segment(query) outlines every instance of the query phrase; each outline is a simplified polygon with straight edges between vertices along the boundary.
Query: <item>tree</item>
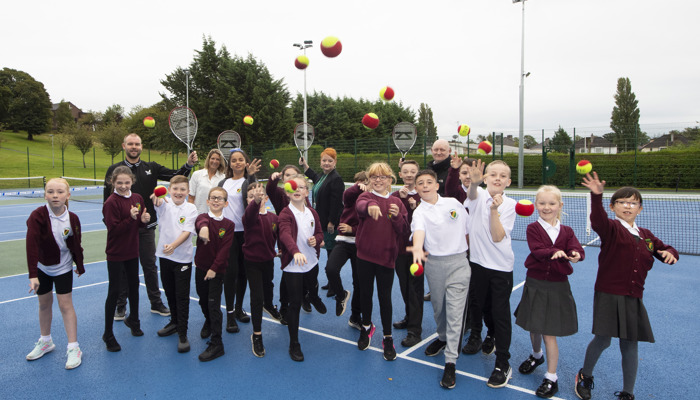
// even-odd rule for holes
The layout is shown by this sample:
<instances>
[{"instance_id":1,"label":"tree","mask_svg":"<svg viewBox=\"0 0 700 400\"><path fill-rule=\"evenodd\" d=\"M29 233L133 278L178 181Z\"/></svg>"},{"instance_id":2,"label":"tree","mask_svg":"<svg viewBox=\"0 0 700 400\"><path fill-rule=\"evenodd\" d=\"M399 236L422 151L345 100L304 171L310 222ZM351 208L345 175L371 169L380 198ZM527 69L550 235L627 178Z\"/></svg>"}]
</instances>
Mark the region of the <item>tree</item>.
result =
<instances>
[{"instance_id":1,"label":"tree","mask_svg":"<svg viewBox=\"0 0 700 400\"><path fill-rule=\"evenodd\" d=\"M74 123L73 117L71 113L69 104L62 99L55 112L54 120L56 128L59 130L66 124L70 123Z\"/></svg>"},{"instance_id":2,"label":"tree","mask_svg":"<svg viewBox=\"0 0 700 400\"><path fill-rule=\"evenodd\" d=\"M86 169L85 155L94 145L93 133L90 128L73 124L66 124L62 129L61 134L65 135L69 138L71 143L82 153L83 159L83 165Z\"/></svg>"},{"instance_id":3,"label":"tree","mask_svg":"<svg viewBox=\"0 0 700 400\"><path fill-rule=\"evenodd\" d=\"M638 107L638 102L634 93L631 88L631 84L629 78L624 78L620 77L617 82L617 90L614 97L615 101L615 105L612 112L610 126L614 134L612 138L614 144L618 146L618 151L625 151L632 150L641 143L645 143L648 139L640 138L640 132L639 123L640 111Z\"/></svg>"},{"instance_id":4,"label":"tree","mask_svg":"<svg viewBox=\"0 0 700 400\"><path fill-rule=\"evenodd\" d=\"M529 149L538 144L536 140L533 136L529 135L525 135L524 138L524 142L523 147Z\"/></svg>"},{"instance_id":5,"label":"tree","mask_svg":"<svg viewBox=\"0 0 700 400\"><path fill-rule=\"evenodd\" d=\"M114 104L106 109L102 116L102 123L106 124L113 123L120 124L124 117L125 112L122 106L118 104Z\"/></svg>"},{"instance_id":6,"label":"tree","mask_svg":"<svg viewBox=\"0 0 700 400\"><path fill-rule=\"evenodd\" d=\"M38 82L27 73L5 67L0 73L0 122L7 124L8 128L14 131L27 130L28 140L33 140L33 135L49 131L51 115L51 104L49 96L42 83Z\"/></svg>"},{"instance_id":7,"label":"tree","mask_svg":"<svg viewBox=\"0 0 700 400\"><path fill-rule=\"evenodd\" d=\"M571 138L567 132L560 126L555 132L550 144L554 147L555 151L560 152L568 152L571 147L573 143Z\"/></svg>"},{"instance_id":8,"label":"tree","mask_svg":"<svg viewBox=\"0 0 700 400\"><path fill-rule=\"evenodd\" d=\"M418 122L417 126L418 134L427 136L427 142L430 146L437 138L437 129L433 117L433 113L431 109L427 104L421 103L419 107L418 114Z\"/></svg>"},{"instance_id":9,"label":"tree","mask_svg":"<svg viewBox=\"0 0 700 400\"><path fill-rule=\"evenodd\" d=\"M104 152L111 156L111 163L114 164L114 157L122 152L122 144L127 133L127 132L122 126L113 122L102 127L97 133L98 142L102 145Z\"/></svg>"}]
</instances>

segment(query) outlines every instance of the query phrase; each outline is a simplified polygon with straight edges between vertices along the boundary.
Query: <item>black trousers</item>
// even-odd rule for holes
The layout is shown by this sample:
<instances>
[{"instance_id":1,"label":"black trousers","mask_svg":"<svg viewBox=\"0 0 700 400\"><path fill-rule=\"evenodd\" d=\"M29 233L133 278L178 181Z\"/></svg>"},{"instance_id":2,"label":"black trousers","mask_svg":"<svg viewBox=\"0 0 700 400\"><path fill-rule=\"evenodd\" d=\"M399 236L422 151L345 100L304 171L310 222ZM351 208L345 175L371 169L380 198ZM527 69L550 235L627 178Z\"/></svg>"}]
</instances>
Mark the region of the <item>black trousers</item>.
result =
<instances>
[{"instance_id":1,"label":"black trousers","mask_svg":"<svg viewBox=\"0 0 700 400\"><path fill-rule=\"evenodd\" d=\"M274 259L263 262L254 262L249 260L245 260L246 273L250 288L250 300L251 316L254 332L261 332L261 327L264 298L264 288L267 283L267 279L273 274L274 266Z\"/></svg>"},{"instance_id":2,"label":"black trousers","mask_svg":"<svg viewBox=\"0 0 700 400\"><path fill-rule=\"evenodd\" d=\"M304 288L305 284L309 286L313 285L313 280L317 281L318 269L318 264L313 269L305 273L283 272L283 277L287 290L289 301L289 306L286 313L285 318L288 324L288 330L290 339L290 343L298 343L299 317L302 299L304 295Z\"/></svg>"},{"instance_id":3,"label":"black trousers","mask_svg":"<svg viewBox=\"0 0 700 400\"><path fill-rule=\"evenodd\" d=\"M139 228L139 258L143 273L148 297L152 307L162 304L161 295L159 288L158 277L158 268L156 265L156 253L155 228ZM122 275L121 288L116 305L119 307L125 307L127 298L129 285L127 283L127 279L126 275Z\"/></svg>"},{"instance_id":4,"label":"black trousers","mask_svg":"<svg viewBox=\"0 0 700 400\"><path fill-rule=\"evenodd\" d=\"M489 299L491 308L490 313L493 324L493 328L496 347L496 366L507 367L510 356L509 349L511 341L512 328L511 321L510 297L513 286L513 273L493 270L486 268L471 261L472 275L471 281L474 282L474 301L479 309L484 310L484 306Z\"/></svg>"},{"instance_id":5,"label":"black trousers","mask_svg":"<svg viewBox=\"0 0 700 400\"><path fill-rule=\"evenodd\" d=\"M118 298L121 291L122 279L125 275L128 288L128 295L130 310L128 318L130 322L139 323L138 311L139 303L139 275L138 271L139 261L137 257L126 261L107 261L108 277L109 281L107 298L105 304L105 335L109 336L113 335L113 326L115 310Z\"/></svg>"},{"instance_id":6,"label":"black trousers","mask_svg":"<svg viewBox=\"0 0 700 400\"><path fill-rule=\"evenodd\" d=\"M421 337L422 331L423 308L424 302L423 296L424 294L424 285L425 279L423 274L417 277L413 276L410 272L410 266L413 262L413 257L411 253L399 254L395 263L395 270L399 283L400 289L405 306L405 313L407 324L407 331Z\"/></svg>"},{"instance_id":7,"label":"black trousers","mask_svg":"<svg viewBox=\"0 0 700 400\"><path fill-rule=\"evenodd\" d=\"M226 305L226 310L230 313L234 308L234 299L236 309L241 309L246 290L247 281L242 248L244 241L244 231L238 231L234 233L234 239L230 249L229 260L224 279L224 290Z\"/></svg>"},{"instance_id":8,"label":"black trousers","mask_svg":"<svg viewBox=\"0 0 700 400\"><path fill-rule=\"evenodd\" d=\"M187 336L188 327L190 296L190 286L192 271L192 263L184 263L176 262L166 258L159 258L161 278L162 283L171 313L171 321L177 324L177 330L179 336Z\"/></svg>"},{"instance_id":9,"label":"black trousers","mask_svg":"<svg viewBox=\"0 0 700 400\"><path fill-rule=\"evenodd\" d=\"M336 241L335 245L330 255L326 265L326 274L331 289L338 295L343 295L344 289L340 275L341 270L347 261L350 260L352 272L352 281L353 291L351 303L351 312L353 316L359 317L361 312L359 281L357 274L357 250L355 244L348 243L343 241Z\"/></svg>"},{"instance_id":10,"label":"black trousers","mask_svg":"<svg viewBox=\"0 0 700 400\"><path fill-rule=\"evenodd\" d=\"M218 345L222 344L222 326L223 314L221 310L221 296L223 288L223 274L217 274L212 280L203 280L207 272L197 268L195 272L195 278L196 290L199 297L199 304L205 317L205 323L208 323L211 331L211 344Z\"/></svg>"},{"instance_id":11,"label":"black trousers","mask_svg":"<svg viewBox=\"0 0 700 400\"><path fill-rule=\"evenodd\" d=\"M388 336L392 334L392 305L391 296L394 274L392 269L358 258L358 275L360 282L362 324L366 326L371 324L373 305L374 283L376 278L377 291L380 309L380 312L384 335Z\"/></svg>"}]
</instances>

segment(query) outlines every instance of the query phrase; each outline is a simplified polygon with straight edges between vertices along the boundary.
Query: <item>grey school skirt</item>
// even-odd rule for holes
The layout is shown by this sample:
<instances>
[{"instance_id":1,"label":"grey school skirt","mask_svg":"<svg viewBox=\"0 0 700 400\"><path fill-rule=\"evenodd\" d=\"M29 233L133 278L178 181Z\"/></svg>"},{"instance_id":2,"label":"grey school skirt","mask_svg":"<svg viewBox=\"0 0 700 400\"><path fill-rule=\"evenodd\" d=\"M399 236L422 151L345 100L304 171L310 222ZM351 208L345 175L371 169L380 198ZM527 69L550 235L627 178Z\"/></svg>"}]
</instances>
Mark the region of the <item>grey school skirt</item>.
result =
<instances>
[{"instance_id":1,"label":"grey school skirt","mask_svg":"<svg viewBox=\"0 0 700 400\"><path fill-rule=\"evenodd\" d=\"M558 282L545 281L527 277L520 302L514 314L516 318L516 324L529 332L551 336L567 336L575 334L578 330L578 323L576 306L568 281Z\"/></svg>"},{"instance_id":2,"label":"grey school skirt","mask_svg":"<svg viewBox=\"0 0 700 400\"><path fill-rule=\"evenodd\" d=\"M596 291L594 295L593 324L592 333L596 335L615 337L632 341L655 342L652 330L646 309L641 298L606 293Z\"/></svg>"}]
</instances>

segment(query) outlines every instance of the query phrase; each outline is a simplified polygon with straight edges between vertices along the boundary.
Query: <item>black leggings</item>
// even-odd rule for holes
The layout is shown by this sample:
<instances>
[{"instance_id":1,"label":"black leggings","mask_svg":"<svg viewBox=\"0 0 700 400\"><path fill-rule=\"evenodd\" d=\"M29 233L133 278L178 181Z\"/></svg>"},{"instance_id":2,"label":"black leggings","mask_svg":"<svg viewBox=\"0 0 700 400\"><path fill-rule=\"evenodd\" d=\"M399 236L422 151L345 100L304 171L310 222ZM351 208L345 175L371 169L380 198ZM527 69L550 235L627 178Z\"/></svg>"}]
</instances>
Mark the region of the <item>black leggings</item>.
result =
<instances>
[{"instance_id":1,"label":"black leggings","mask_svg":"<svg viewBox=\"0 0 700 400\"><path fill-rule=\"evenodd\" d=\"M395 264L395 270L399 283L400 289L405 306L405 316L407 324L407 331L417 336L421 336L422 332L423 308L424 302L424 275L414 276L410 273L410 266L413 262L413 258L411 253L398 255Z\"/></svg>"},{"instance_id":2,"label":"black leggings","mask_svg":"<svg viewBox=\"0 0 700 400\"><path fill-rule=\"evenodd\" d=\"M361 310L363 326L371 325L373 303L374 283L376 278L377 291L380 309L380 312L384 335L389 337L392 333L392 305L391 296L394 274L393 269L389 268L358 258L358 275L360 282Z\"/></svg>"},{"instance_id":3,"label":"black leggings","mask_svg":"<svg viewBox=\"0 0 700 400\"><path fill-rule=\"evenodd\" d=\"M318 271L318 264L313 269L305 273L283 272L283 278L286 285L289 302L289 307L285 316L284 316L288 324L288 328L290 339L290 343L298 343L299 316L305 284L308 286L313 286L313 280L317 279Z\"/></svg>"},{"instance_id":4,"label":"black leggings","mask_svg":"<svg viewBox=\"0 0 700 400\"><path fill-rule=\"evenodd\" d=\"M138 309L139 305L139 261L137 257L126 261L107 261L108 277L109 281L107 298L105 304L105 336L113 336L113 326L115 310L120 291L122 274L126 273L126 279L128 287L128 297L130 310L129 317L129 322L139 323Z\"/></svg>"},{"instance_id":5,"label":"black leggings","mask_svg":"<svg viewBox=\"0 0 700 400\"><path fill-rule=\"evenodd\" d=\"M261 327L264 298L264 288L268 281L269 277L273 275L274 267L274 259L263 262L256 262L245 260L245 264L246 272L250 288L250 300L251 316L254 332L261 332ZM267 305L271 305L271 301Z\"/></svg>"},{"instance_id":6,"label":"black leggings","mask_svg":"<svg viewBox=\"0 0 700 400\"><path fill-rule=\"evenodd\" d=\"M238 231L234 233L234 239L230 249L229 260L224 279L224 290L226 306L226 311L231 312L234 308L234 298L235 300L235 309L242 309L243 299L245 295L247 282L242 247L244 243L244 231Z\"/></svg>"},{"instance_id":7,"label":"black leggings","mask_svg":"<svg viewBox=\"0 0 700 400\"><path fill-rule=\"evenodd\" d=\"M357 275L357 250L355 244L342 241L336 241L335 245L326 265L326 274L330 287L336 294L336 299L340 296L344 296L344 289L340 275L341 270L348 260L350 260L352 272L352 279L353 293L351 303L352 316L359 316L361 307L360 302L360 298L359 279Z\"/></svg>"}]
</instances>

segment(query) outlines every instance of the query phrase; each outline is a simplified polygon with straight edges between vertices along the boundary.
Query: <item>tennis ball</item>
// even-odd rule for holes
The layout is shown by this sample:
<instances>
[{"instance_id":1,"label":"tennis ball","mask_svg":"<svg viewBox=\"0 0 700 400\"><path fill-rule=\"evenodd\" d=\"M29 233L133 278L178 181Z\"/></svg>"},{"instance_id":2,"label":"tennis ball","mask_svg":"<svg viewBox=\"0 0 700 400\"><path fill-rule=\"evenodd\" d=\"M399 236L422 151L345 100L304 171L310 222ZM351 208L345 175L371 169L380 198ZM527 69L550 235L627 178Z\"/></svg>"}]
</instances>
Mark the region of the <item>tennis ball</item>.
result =
<instances>
[{"instance_id":1,"label":"tennis ball","mask_svg":"<svg viewBox=\"0 0 700 400\"><path fill-rule=\"evenodd\" d=\"M292 193L296 192L297 188L297 185L295 181L293 180L292 180L285 182L284 187L284 188L287 193Z\"/></svg>"},{"instance_id":2,"label":"tennis ball","mask_svg":"<svg viewBox=\"0 0 700 400\"><path fill-rule=\"evenodd\" d=\"M522 199L516 203L515 210L516 214L522 217L529 217L534 213L535 209L534 205L531 201L526 199Z\"/></svg>"},{"instance_id":3,"label":"tennis ball","mask_svg":"<svg viewBox=\"0 0 700 400\"><path fill-rule=\"evenodd\" d=\"M485 155L490 153L492 149L492 143L487 140L482 142L478 145L477 152L480 154Z\"/></svg>"},{"instance_id":4,"label":"tennis ball","mask_svg":"<svg viewBox=\"0 0 700 400\"><path fill-rule=\"evenodd\" d=\"M166 187L161 185L159 185L154 188L154 195L159 198L163 198L167 195L168 191Z\"/></svg>"},{"instance_id":5,"label":"tennis ball","mask_svg":"<svg viewBox=\"0 0 700 400\"><path fill-rule=\"evenodd\" d=\"M591 172L592 170L592 164L590 161L586 160L581 160L581 161L577 163L576 169L577 173L582 174L580 175L585 175Z\"/></svg>"},{"instance_id":6,"label":"tennis ball","mask_svg":"<svg viewBox=\"0 0 700 400\"><path fill-rule=\"evenodd\" d=\"M309 65L309 61L308 57L304 55L299 55L295 60L295 67L300 70L302 70L306 69Z\"/></svg>"},{"instance_id":7,"label":"tennis ball","mask_svg":"<svg viewBox=\"0 0 700 400\"><path fill-rule=\"evenodd\" d=\"M384 86L380 91L380 98L385 101L390 101L394 98L395 94L394 90L390 87L388 86Z\"/></svg>"},{"instance_id":8,"label":"tennis ball","mask_svg":"<svg viewBox=\"0 0 700 400\"><path fill-rule=\"evenodd\" d=\"M465 136L469 135L470 131L470 127L468 125L464 124L458 126L458 134L461 136Z\"/></svg>"},{"instance_id":9,"label":"tennis ball","mask_svg":"<svg viewBox=\"0 0 700 400\"><path fill-rule=\"evenodd\" d=\"M143 119L143 123L145 127L150 128L154 128L155 126L155 121L153 117L149 116L148 116Z\"/></svg>"},{"instance_id":10,"label":"tennis ball","mask_svg":"<svg viewBox=\"0 0 700 400\"><path fill-rule=\"evenodd\" d=\"M326 57L333 58L337 56L341 53L342 49L342 45L338 38L332 36L328 36L322 40L321 45L321 51Z\"/></svg>"},{"instance_id":11,"label":"tennis ball","mask_svg":"<svg viewBox=\"0 0 700 400\"><path fill-rule=\"evenodd\" d=\"M414 276L421 276L423 273L424 269L422 265L418 263L413 263L410 267L410 273Z\"/></svg>"},{"instance_id":12,"label":"tennis ball","mask_svg":"<svg viewBox=\"0 0 700 400\"><path fill-rule=\"evenodd\" d=\"M270 168L275 169L278 167L279 167L279 161L275 159L272 159L270 162Z\"/></svg>"},{"instance_id":13,"label":"tennis ball","mask_svg":"<svg viewBox=\"0 0 700 400\"><path fill-rule=\"evenodd\" d=\"M362 123L365 127L369 129L373 129L377 128L379 124L379 120L378 116L374 113L369 113L364 115L362 119Z\"/></svg>"},{"instance_id":14,"label":"tennis ball","mask_svg":"<svg viewBox=\"0 0 700 400\"><path fill-rule=\"evenodd\" d=\"M246 115L243 119L243 121L244 125L249 126L250 126L253 124L254 120L252 116L248 115Z\"/></svg>"}]
</instances>

